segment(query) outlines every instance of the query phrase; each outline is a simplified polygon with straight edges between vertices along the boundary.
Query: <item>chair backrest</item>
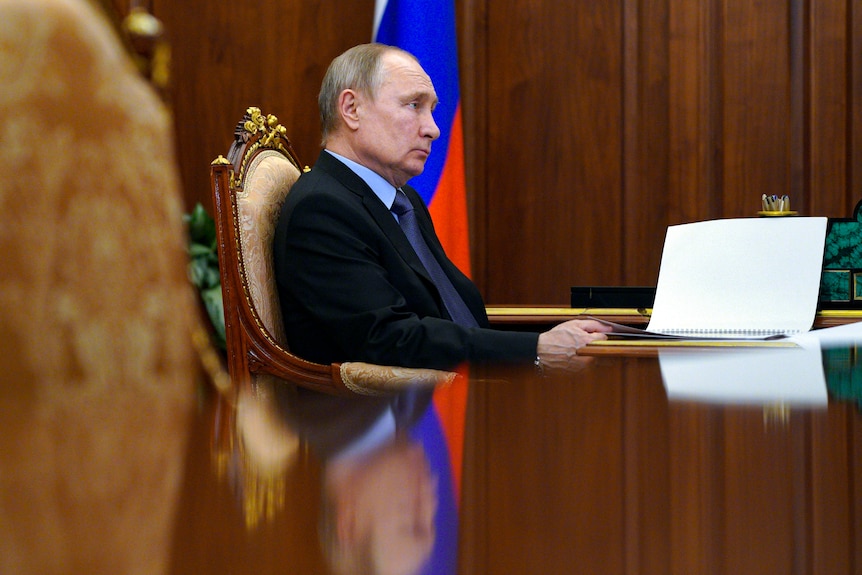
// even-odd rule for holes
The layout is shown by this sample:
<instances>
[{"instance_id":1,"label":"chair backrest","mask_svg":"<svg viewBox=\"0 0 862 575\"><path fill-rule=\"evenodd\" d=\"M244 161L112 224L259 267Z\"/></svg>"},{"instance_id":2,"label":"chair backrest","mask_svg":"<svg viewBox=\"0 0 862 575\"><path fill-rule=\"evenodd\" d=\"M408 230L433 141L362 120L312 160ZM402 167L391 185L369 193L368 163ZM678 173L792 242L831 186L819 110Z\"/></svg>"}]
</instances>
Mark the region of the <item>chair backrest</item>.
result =
<instances>
[{"instance_id":1,"label":"chair backrest","mask_svg":"<svg viewBox=\"0 0 862 575\"><path fill-rule=\"evenodd\" d=\"M241 254L240 262L243 286L263 326L278 344L287 349L273 266L272 246L274 231L282 205L291 187L300 174L299 167L279 151L265 148L254 155L248 165L244 180L236 193L236 214Z\"/></svg>"},{"instance_id":2,"label":"chair backrest","mask_svg":"<svg viewBox=\"0 0 862 575\"><path fill-rule=\"evenodd\" d=\"M284 339L280 308L274 283L271 242L279 211L290 188L300 174L300 163L282 127L274 116L263 114L259 108L251 107L237 125L227 159L220 155L213 163L211 171L219 261L225 317L225 331L229 371L235 386L249 385L259 375L268 374L290 380L289 371L283 373L281 369L295 360L299 371L309 367L311 374L297 374L297 379L306 384L304 377L310 375L313 382L310 386L332 391L332 367L303 362L289 354Z\"/></svg>"},{"instance_id":3,"label":"chair backrest","mask_svg":"<svg viewBox=\"0 0 862 575\"><path fill-rule=\"evenodd\" d=\"M235 386L249 385L259 377L273 377L316 390L336 394L358 393L375 395L395 392L407 385L435 385L452 381L456 374L434 370L410 369L353 362L327 365L308 362L290 353L285 337L273 266L272 247L274 232L283 202L302 170L300 162L276 116L262 114L259 108L251 107L236 127L228 158L220 156L213 162L211 171L220 272L224 307L228 368Z\"/></svg>"}]
</instances>

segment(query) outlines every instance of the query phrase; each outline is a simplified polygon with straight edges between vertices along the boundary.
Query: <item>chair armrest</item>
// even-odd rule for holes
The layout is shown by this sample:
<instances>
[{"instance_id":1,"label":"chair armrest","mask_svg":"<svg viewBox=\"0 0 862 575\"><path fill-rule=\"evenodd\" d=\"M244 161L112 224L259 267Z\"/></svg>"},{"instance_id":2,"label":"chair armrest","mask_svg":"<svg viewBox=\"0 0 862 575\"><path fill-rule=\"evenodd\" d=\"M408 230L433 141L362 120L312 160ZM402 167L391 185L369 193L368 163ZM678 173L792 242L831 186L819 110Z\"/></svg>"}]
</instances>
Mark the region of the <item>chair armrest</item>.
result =
<instances>
[{"instance_id":1,"label":"chair armrest","mask_svg":"<svg viewBox=\"0 0 862 575\"><path fill-rule=\"evenodd\" d=\"M384 366L360 362L344 362L339 367L341 379L347 389L357 394L377 396L397 393L407 387L432 387L451 384L458 377L458 373L430 369Z\"/></svg>"}]
</instances>

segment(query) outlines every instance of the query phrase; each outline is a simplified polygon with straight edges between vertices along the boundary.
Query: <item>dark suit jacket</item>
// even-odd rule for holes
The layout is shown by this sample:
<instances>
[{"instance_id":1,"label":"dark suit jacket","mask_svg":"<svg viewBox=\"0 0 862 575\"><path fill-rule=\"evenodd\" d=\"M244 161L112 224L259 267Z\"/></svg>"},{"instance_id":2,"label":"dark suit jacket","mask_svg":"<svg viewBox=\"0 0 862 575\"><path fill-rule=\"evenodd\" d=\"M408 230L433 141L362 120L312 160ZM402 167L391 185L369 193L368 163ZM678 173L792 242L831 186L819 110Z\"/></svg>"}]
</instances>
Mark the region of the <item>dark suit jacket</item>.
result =
<instances>
[{"instance_id":1,"label":"dark suit jacket","mask_svg":"<svg viewBox=\"0 0 862 575\"><path fill-rule=\"evenodd\" d=\"M483 299L473 283L445 256L424 203L412 187L403 188L413 204L426 241L477 320L480 328L464 328L451 321L436 289L392 214L360 177L328 152L322 152L314 169L299 178L284 203L274 238L275 273L289 347L298 356L320 363L362 361L390 365L449 369L463 362L531 360L535 357L538 334L489 329Z\"/></svg>"}]
</instances>

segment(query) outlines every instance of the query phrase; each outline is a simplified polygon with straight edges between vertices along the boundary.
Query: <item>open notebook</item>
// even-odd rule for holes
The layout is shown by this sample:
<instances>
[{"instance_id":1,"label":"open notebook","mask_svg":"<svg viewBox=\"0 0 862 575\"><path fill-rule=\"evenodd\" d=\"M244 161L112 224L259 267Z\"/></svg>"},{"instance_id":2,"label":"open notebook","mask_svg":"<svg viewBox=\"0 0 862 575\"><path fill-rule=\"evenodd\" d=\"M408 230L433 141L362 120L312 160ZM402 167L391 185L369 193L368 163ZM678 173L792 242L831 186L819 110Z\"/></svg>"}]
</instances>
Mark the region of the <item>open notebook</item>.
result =
<instances>
[{"instance_id":1,"label":"open notebook","mask_svg":"<svg viewBox=\"0 0 862 575\"><path fill-rule=\"evenodd\" d=\"M811 330L816 312L824 251L827 217L782 217L778 218L747 218L714 220L671 226L667 231L650 322L645 330L614 324L614 335L628 337L705 339L772 339L785 337Z\"/></svg>"}]
</instances>

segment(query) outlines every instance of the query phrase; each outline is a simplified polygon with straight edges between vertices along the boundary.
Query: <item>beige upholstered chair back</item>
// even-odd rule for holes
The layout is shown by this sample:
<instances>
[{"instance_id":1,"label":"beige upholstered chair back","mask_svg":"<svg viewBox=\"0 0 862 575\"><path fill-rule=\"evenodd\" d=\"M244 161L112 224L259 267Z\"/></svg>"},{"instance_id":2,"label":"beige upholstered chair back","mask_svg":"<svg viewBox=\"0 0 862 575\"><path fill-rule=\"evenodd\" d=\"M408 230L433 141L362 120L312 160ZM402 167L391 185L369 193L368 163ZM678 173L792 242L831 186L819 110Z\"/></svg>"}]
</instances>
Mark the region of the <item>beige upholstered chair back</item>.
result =
<instances>
[{"instance_id":1,"label":"beige upholstered chair back","mask_svg":"<svg viewBox=\"0 0 862 575\"><path fill-rule=\"evenodd\" d=\"M274 231L282 205L290 189L300 175L300 170L287 156L276 150L266 149L257 153L251 160L246 169L243 186L236 194L237 221L240 243L243 281L249 297L262 325L278 344L287 349L273 266L272 247Z\"/></svg>"}]
</instances>

